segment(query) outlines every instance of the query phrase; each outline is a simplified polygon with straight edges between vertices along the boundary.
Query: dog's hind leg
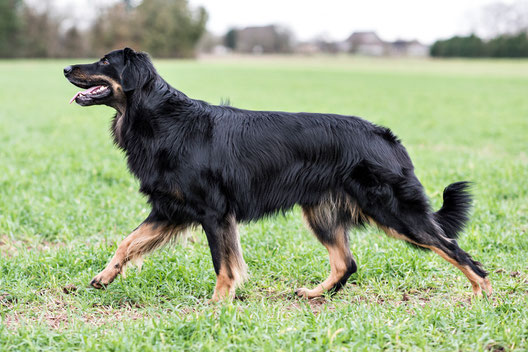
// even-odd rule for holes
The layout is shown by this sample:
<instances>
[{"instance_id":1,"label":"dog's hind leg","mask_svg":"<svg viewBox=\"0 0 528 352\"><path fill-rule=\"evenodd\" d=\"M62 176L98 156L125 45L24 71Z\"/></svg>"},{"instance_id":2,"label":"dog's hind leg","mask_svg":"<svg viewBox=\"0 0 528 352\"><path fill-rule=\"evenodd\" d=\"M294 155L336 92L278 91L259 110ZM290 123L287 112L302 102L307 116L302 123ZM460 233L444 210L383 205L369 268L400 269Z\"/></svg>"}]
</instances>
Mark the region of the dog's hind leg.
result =
<instances>
[{"instance_id":1,"label":"dog's hind leg","mask_svg":"<svg viewBox=\"0 0 528 352\"><path fill-rule=\"evenodd\" d=\"M480 263L472 259L470 255L459 247L456 240L445 237L441 232L437 232L436 235L431 235L427 232L423 232L419 234L414 235L412 239L408 236L398 232L393 228L377 224L385 232L390 236L407 241L415 245L429 249L436 253L459 269L467 278L471 284L474 295L481 295L483 288L489 296L492 292L492 288L486 272L482 268Z\"/></svg>"},{"instance_id":2,"label":"dog's hind leg","mask_svg":"<svg viewBox=\"0 0 528 352\"><path fill-rule=\"evenodd\" d=\"M472 286L473 292L477 296L482 294L483 289L487 295L492 295L492 288L490 280L487 277L487 273L482 268L480 263L473 260L469 254L464 251L457 245L455 239L453 243L445 244L438 246L432 245L427 248L429 248L436 253L459 269L469 280Z\"/></svg>"},{"instance_id":3,"label":"dog's hind leg","mask_svg":"<svg viewBox=\"0 0 528 352\"><path fill-rule=\"evenodd\" d=\"M459 247L455 239L446 237L440 226L436 223L431 214L414 215L410 216L408 214L402 213L397 220L392 216L387 214L376 219L372 217L373 222L389 236L406 241L415 245L431 250L456 267L467 277L471 284L475 295L481 295L483 288L489 296L492 292L492 288L486 272L482 267L480 263L472 259L470 255Z\"/></svg>"},{"instance_id":4,"label":"dog's hind leg","mask_svg":"<svg viewBox=\"0 0 528 352\"><path fill-rule=\"evenodd\" d=\"M234 216L227 216L226 219L205 221L202 225L207 237L217 278L215 289L212 297L212 301L219 301L225 299L234 299L236 287L242 283L246 278L247 268L242 255L236 220Z\"/></svg>"},{"instance_id":5,"label":"dog's hind leg","mask_svg":"<svg viewBox=\"0 0 528 352\"><path fill-rule=\"evenodd\" d=\"M401 169L401 173L394 173L382 166L369 164L358 171L348 188L354 195L363 213L369 221L375 223L390 236L407 241L417 246L432 250L446 260L461 270L471 283L474 293L480 296L483 288L489 295L492 291L491 284L485 271L480 264L458 246L456 239L459 233L467 222L471 201L471 196L468 190L469 186L468 182L459 182L451 184L444 190L443 197L444 202L441 209L432 213L422 185L413 173L411 161L407 160L407 166Z\"/></svg>"},{"instance_id":6,"label":"dog's hind leg","mask_svg":"<svg viewBox=\"0 0 528 352\"><path fill-rule=\"evenodd\" d=\"M303 207L303 214L309 226L319 241L325 246L328 251L331 270L328 278L316 287L312 289L300 288L295 291L298 296L308 298L313 298L321 296L325 292L330 291L334 293L341 289L346 283L351 274L356 273L357 267L349 248L348 241L347 230L351 214L347 211L339 208L334 201L328 200L315 207Z\"/></svg>"},{"instance_id":7,"label":"dog's hind leg","mask_svg":"<svg viewBox=\"0 0 528 352\"><path fill-rule=\"evenodd\" d=\"M168 243L173 238L181 232L185 230L186 226L177 226L164 223L152 222L147 219L121 242L109 263L104 270L92 279L90 285L98 289L103 288L113 282L115 278L125 270L127 263L137 263L141 261L143 256L149 252Z\"/></svg>"}]
</instances>

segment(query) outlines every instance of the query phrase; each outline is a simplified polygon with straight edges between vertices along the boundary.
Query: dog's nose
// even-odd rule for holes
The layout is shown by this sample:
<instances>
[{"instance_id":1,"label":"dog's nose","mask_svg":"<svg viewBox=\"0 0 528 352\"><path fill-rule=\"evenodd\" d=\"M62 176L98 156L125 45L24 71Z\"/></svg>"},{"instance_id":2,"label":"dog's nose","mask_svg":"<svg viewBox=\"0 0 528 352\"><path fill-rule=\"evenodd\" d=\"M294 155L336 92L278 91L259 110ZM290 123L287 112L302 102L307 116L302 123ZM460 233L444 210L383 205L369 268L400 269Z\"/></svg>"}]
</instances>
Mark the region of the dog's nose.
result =
<instances>
[{"instance_id":1,"label":"dog's nose","mask_svg":"<svg viewBox=\"0 0 528 352\"><path fill-rule=\"evenodd\" d=\"M73 68L70 66L68 66L64 68L64 75L68 75L72 70Z\"/></svg>"}]
</instances>

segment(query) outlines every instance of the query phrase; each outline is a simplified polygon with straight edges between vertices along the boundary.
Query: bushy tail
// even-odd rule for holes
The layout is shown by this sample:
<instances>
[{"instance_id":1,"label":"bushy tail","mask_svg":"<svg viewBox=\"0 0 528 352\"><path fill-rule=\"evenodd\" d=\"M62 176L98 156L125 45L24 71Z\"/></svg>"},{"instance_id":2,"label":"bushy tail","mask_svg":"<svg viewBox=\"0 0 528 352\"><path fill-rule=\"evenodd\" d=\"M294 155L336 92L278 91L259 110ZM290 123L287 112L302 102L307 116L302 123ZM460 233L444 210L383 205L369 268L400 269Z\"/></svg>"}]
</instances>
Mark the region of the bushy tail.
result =
<instances>
[{"instance_id":1,"label":"bushy tail","mask_svg":"<svg viewBox=\"0 0 528 352\"><path fill-rule=\"evenodd\" d=\"M444 202L440 210L433 214L437 223L442 229L447 237L455 239L458 237L459 232L463 229L469 218L469 213L472 201L472 197L469 190L471 183L463 181L454 183L445 188L443 194L443 198Z\"/></svg>"}]
</instances>

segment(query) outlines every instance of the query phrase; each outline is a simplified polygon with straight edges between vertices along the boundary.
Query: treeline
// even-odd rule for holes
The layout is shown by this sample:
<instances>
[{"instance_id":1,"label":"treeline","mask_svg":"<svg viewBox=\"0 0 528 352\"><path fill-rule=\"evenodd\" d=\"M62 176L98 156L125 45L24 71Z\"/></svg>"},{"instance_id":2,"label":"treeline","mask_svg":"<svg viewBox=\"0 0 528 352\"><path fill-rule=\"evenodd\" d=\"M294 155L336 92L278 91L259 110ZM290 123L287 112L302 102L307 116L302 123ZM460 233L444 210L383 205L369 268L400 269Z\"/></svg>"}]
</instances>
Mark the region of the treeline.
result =
<instances>
[{"instance_id":1,"label":"treeline","mask_svg":"<svg viewBox=\"0 0 528 352\"><path fill-rule=\"evenodd\" d=\"M113 49L128 46L147 51L157 57L194 57L196 45L205 31L207 16L205 8L191 9L187 0L143 0L136 6L131 6L138 1L125 0L108 7L98 9L98 15L88 28L80 28L74 24L67 26L68 22L48 8L34 8L24 1L18 0L0 0L0 57L96 57Z\"/></svg>"},{"instance_id":2,"label":"treeline","mask_svg":"<svg viewBox=\"0 0 528 352\"><path fill-rule=\"evenodd\" d=\"M524 32L515 35L507 34L500 35L490 40L486 41L475 35L471 35L466 37L456 36L446 40L440 40L435 42L430 49L430 55L434 57L486 57L511 58L528 57L528 35Z\"/></svg>"}]
</instances>

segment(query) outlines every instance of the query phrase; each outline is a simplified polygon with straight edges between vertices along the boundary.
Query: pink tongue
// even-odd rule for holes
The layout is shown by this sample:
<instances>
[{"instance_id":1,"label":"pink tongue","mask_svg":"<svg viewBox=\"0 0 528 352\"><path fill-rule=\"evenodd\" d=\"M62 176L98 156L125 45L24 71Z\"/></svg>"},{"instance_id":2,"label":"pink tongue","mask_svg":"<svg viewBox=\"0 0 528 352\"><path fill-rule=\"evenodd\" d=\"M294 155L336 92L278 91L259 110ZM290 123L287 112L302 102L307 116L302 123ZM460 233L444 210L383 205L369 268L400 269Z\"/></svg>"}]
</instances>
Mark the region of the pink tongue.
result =
<instances>
[{"instance_id":1,"label":"pink tongue","mask_svg":"<svg viewBox=\"0 0 528 352\"><path fill-rule=\"evenodd\" d=\"M95 86L86 90L77 92L72 98L69 103L70 104L81 94L89 94L101 87L102 86Z\"/></svg>"}]
</instances>

